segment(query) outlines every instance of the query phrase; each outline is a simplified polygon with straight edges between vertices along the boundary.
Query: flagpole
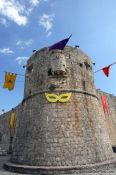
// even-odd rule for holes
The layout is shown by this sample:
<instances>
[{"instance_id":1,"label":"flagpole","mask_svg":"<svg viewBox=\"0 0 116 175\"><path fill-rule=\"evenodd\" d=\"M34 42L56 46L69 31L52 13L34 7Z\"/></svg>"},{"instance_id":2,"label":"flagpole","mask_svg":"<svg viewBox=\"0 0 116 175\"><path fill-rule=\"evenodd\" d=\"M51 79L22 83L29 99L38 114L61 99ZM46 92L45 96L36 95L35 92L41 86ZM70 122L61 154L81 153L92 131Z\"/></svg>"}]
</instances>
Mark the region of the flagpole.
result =
<instances>
[{"instance_id":1,"label":"flagpole","mask_svg":"<svg viewBox=\"0 0 116 175\"><path fill-rule=\"evenodd\" d=\"M15 73L17 74L15 75L24 76L26 75L20 74Z\"/></svg>"},{"instance_id":2,"label":"flagpole","mask_svg":"<svg viewBox=\"0 0 116 175\"><path fill-rule=\"evenodd\" d=\"M69 40L71 38L72 34L69 36Z\"/></svg>"},{"instance_id":3,"label":"flagpole","mask_svg":"<svg viewBox=\"0 0 116 175\"><path fill-rule=\"evenodd\" d=\"M9 73L15 74L20 76L24 76L26 75L15 73L11 72ZM6 72L5 70L4 72Z\"/></svg>"}]
</instances>

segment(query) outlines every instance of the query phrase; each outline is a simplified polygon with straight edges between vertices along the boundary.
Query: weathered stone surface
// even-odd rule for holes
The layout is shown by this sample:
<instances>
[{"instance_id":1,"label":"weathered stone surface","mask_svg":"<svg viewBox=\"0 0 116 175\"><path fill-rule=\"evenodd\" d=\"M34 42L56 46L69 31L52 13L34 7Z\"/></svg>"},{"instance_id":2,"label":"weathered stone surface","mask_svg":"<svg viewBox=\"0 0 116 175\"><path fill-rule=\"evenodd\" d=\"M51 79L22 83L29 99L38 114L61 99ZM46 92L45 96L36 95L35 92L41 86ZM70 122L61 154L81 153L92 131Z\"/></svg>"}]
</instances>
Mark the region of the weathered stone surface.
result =
<instances>
[{"instance_id":1,"label":"weathered stone surface","mask_svg":"<svg viewBox=\"0 0 116 175\"><path fill-rule=\"evenodd\" d=\"M93 81L92 64L88 57L82 52L76 48L66 47L65 51L48 51L48 49L44 49L39 51L34 55L30 59L28 62L26 74L27 75L25 87L25 97L26 99L22 108L22 112L18 123L18 127L15 138L14 145L13 153L11 161L20 164L34 165L41 166L60 166L81 165L105 161L108 159L112 159L112 150L110 141L106 131L105 124L104 120L99 110L99 105L98 100L96 94L96 90ZM46 98L44 93L47 92L51 93L49 89L51 84L55 84L56 88L53 93L60 94L65 92L72 92L71 99L66 103L52 103L48 102ZM33 67L33 71L28 68L29 67ZM65 70L62 69L64 64ZM48 73L49 69L52 72ZM64 73L66 69L66 73Z\"/></svg>"},{"instance_id":2,"label":"weathered stone surface","mask_svg":"<svg viewBox=\"0 0 116 175\"><path fill-rule=\"evenodd\" d=\"M50 51L46 48L36 52L29 60L27 66L23 104L22 102L16 109L16 122L15 131L13 137L13 151L11 159L13 163L35 166L67 166L88 165L113 159L111 140L115 142L108 133L109 129L106 126L106 122L100 100L100 93L95 89L92 68L92 63L86 54L85 54L78 48L67 47L62 51ZM57 102L53 103L48 102L45 96L45 92L52 93L61 94L67 92L72 92L71 98L68 102L64 103ZM4 114L7 121L7 124L3 127L7 127L8 123L8 118L11 113L10 111L8 114ZM116 101L112 110L111 114L115 119L113 109L115 112ZM8 128L6 134L9 139L9 130ZM2 117L0 122L3 122L3 115ZM55 90L51 92L51 87ZM3 126L1 126L0 131L2 130ZM9 144L7 140L7 147Z\"/></svg>"},{"instance_id":3,"label":"weathered stone surface","mask_svg":"<svg viewBox=\"0 0 116 175\"><path fill-rule=\"evenodd\" d=\"M107 130L108 133L113 147L114 145L116 148L116 96L114 96L111 94L109 94L99 90L97 90L99 98L99 101L101 109L100 108L103 118L104 118ZM104 112L101 102L101 97L102 95L106 96L107 103L108 107L108 114L104 114Z\"/></svg>"}]
</instances>

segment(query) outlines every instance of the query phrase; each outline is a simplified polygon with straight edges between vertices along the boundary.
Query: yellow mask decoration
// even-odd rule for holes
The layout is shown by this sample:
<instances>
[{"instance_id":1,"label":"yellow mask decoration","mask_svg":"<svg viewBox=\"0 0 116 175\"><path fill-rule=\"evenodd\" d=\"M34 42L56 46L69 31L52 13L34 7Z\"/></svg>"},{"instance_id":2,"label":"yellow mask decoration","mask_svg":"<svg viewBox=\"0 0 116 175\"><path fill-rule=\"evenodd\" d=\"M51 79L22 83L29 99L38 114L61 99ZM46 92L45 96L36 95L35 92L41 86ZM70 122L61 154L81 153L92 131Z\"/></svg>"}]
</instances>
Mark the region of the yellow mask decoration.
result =
<instances>
[{"instance_id":1,"label":"yellow mask decoration","mask_svg":"<svg viewBox=\"0 0 116 175\"><path fill-rule=\"evenodd\" d=\"M63 103L64 102L70 101L69 100L70 98L72 93L65 93L60 95L52 94L45 93L45 95L48 101L54 103L58 101Z\"/></svg>"}]
</instances>

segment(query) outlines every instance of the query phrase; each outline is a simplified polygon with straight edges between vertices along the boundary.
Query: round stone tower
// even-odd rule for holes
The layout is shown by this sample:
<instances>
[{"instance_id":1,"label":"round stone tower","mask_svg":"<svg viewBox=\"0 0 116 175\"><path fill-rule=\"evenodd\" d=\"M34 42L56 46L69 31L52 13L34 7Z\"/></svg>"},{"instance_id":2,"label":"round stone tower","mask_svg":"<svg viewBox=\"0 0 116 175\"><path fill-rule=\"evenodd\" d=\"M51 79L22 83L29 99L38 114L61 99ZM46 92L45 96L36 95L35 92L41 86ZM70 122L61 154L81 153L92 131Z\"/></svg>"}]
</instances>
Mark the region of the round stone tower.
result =
<instances>
[{"instance_id":1,"label":"round stone tower","mask_svg":"<svg viewBox=\"0 0 116 175\"><path fill-rule=\"evenodd\" d=\"M49 50L48 48L44 48L38 51L28 60L26 74L24 97L22 104L22 112L18 114L16 136L15 134L13 153L11 158L11 162L20 165L36 166L41 169L47 170L47 175L49 168L51 171L52 168L59 169L64 167L64 169L76 167L83 165L95 164L101 162L112 159L112 150L108 134L105 127L105 122L103 116L101 116L99 108L99 100L96 94L94 83L92 68L92 63L88 56L79 49L67 46L63 51L57 50Z\"/></svg>"}]
</instances>

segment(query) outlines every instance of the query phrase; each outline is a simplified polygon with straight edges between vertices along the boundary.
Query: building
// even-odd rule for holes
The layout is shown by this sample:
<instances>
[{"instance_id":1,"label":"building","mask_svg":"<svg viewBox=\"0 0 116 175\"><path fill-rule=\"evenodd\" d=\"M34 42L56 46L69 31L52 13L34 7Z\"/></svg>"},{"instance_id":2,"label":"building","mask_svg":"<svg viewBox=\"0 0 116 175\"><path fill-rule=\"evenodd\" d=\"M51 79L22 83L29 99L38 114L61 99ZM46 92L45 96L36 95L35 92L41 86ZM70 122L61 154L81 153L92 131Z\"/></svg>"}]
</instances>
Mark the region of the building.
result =
<instances>
[{"instance_id":1,"label":"building","mask_svg":"<svg viewBox=\"0 0 116 175\"><path fill-rule=\"evenodd\" d=\"M96 90L94 83L94 78L92 68L93 65L89 57L78 48L67 46L63 51L59 50L49 50L48 48L44 48L34 53L28 61L25 78L24 100L14 109L16 117L15 127L9 130L9 122L12 110L5 114L0 118L1 147L11 152L11 163L6 164L5 167L10 170L15 170L20 172L24 170L23 166L26 166L25 172L43 172L48 174L71 171L72 172L77 170L81 167L85 168L90 167L96 167L114 162L112 147L116 145L116 139L115 130L116 122L115 118L116 114L116 97L101 91ZM107 97L110 112L109 110L109 116L105 115L101 103L101 97L104 93Z\"/></svg>"}]
</instances>

